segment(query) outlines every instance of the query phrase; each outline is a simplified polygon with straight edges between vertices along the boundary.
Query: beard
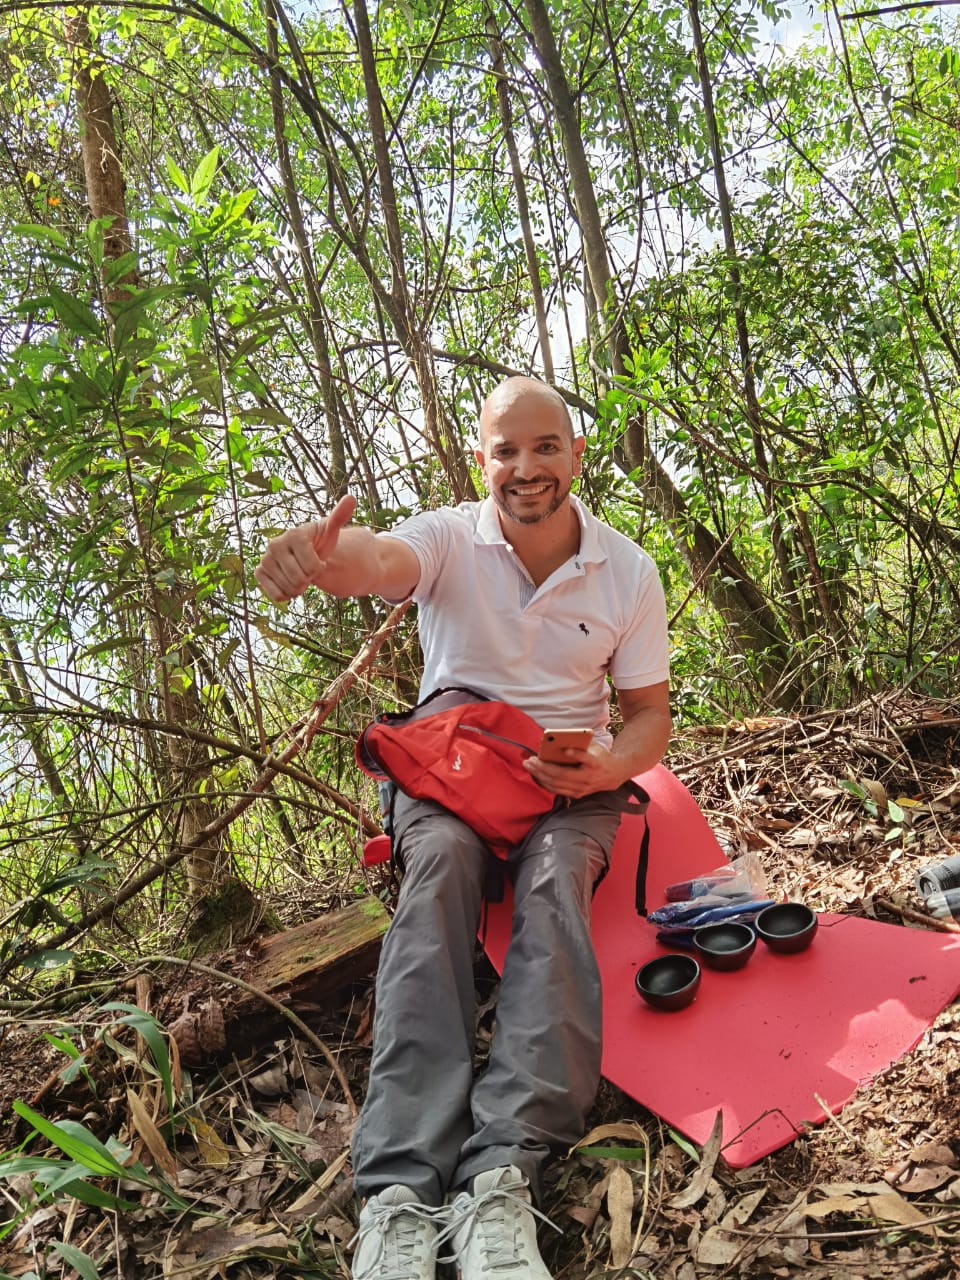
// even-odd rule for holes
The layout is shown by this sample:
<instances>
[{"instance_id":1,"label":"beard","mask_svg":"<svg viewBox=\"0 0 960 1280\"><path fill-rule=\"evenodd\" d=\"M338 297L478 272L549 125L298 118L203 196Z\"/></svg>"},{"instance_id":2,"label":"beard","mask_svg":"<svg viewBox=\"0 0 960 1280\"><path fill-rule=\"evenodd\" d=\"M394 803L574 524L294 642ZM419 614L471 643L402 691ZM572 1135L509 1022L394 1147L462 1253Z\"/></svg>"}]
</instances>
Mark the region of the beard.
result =
<instances>
[{"instance_id":1,"label":"beard","mask_svg":"<svg viewBox=\"0 0 960 1280\"><path fill-rule=\"evenodd\" d=\"M511 506L509 496L498 490L494 490L491 495L500 513L508 519L518 524L531 525L543 522L551 517L563 505L571 491L572 477L563 489L559 483L545 477L525 482L527 484L556 483L554 494L546 506L542 510L527 514L519 512Z\"/></svg>"}]
</instances>

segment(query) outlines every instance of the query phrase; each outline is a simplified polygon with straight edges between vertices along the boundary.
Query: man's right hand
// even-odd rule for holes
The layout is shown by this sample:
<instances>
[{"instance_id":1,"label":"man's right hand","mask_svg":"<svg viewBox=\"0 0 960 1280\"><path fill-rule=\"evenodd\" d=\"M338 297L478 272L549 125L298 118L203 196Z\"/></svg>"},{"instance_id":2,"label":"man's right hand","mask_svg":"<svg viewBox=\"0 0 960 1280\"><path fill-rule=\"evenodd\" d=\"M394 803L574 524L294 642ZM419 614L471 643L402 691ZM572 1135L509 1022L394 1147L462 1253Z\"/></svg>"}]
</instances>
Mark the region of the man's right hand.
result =
<instances>
[{"instance_id":1,"label":"man's right hand","mask_svg":"<svg viewBox=\"0 0 960 1280\"><path fill-rule=\"evenodd\" d=\"M341 531L349 522L356 507L356 499L351 495L345 495L327 516L317 521L294 528L271 540L253 576L268 597L278 604L300 596L310 585L324 586L324 574L328 561L336 550Z\"/></svg>"}]
</instances>

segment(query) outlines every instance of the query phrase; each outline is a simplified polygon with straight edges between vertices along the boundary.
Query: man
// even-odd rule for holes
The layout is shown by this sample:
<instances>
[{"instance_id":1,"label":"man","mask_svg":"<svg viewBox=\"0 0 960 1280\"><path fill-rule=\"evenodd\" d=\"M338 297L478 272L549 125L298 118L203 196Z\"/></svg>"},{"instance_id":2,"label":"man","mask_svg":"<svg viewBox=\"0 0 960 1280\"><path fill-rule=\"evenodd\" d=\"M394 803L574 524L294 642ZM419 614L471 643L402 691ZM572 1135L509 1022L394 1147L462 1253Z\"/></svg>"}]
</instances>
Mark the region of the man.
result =
<instances>
[{"instance_id":1,"label":"man","mask_svg":"<svg viewBox=\"0 0 960 1280\"><path fill-rule=\"evenodd\" d=\"M344 497L326 518L272 540L255 576L272 600L288 600L313 584L335 596L378 594L391 601L415 597L424 662L421 696L454 684L519 706L544 726L594 728L594 741L559 765L533 757L525 765L542 787L568 800L543 817L507 861L514 888L513 928L504 965L488 1067L474 1082L474 950L489 851L467 825L436 804L398 795L394 810L394 846L404 871L397 907L381 953L370 1082L352 1148L356 1189L363 1196L353 1280L433 1280L438 1253L472 1280L493 1267L503 1280L550 1280L535 1241L540 1172L546 1160L579 1139L600 1079L600 981L589 933L590 895L606 868L622 808L622 784L660 761L670 735L666 622L662 589L653 562L638 547L591 516L570 492L585 450L559 393L534 379L514 377L497 386L482 407L478 457L489 498L411 517L385 535L347 525L356 503ZM616 688L623 727L614 740L609 732L608 676Z\"/></svg>"}]
</instances>

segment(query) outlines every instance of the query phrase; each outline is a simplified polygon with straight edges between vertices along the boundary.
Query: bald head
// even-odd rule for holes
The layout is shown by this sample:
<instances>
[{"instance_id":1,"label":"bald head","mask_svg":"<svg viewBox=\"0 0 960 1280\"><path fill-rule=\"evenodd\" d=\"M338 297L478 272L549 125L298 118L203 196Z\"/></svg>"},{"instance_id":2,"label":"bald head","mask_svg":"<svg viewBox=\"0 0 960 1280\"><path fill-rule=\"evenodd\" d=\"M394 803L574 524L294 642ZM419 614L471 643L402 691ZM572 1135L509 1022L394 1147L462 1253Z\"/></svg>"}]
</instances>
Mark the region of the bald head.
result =
<instances>
[{"instance_id":1,"label":"bald head","mask_svg":"<svg viewBox=\"0 0 960 1280\"><path fill-rule=\"evenodd\" d=\"M480 445L484 447L492 425L506 416L520 415L540 418L566 433L567 437L572 440L574 435L573 426L567 406L561 395L553 388L535 378L515 375L503 381L489 394L482 407L480 417Z\"/></svg>"},{"instance_id":2,"label":"bald head","mask_svg":"<svg viewBox=\"0 0 960 1280\"><path fill-rule=\"evenodd\" d=\"M557 531L566 539L577 522L568 500L573 480L581 474L581 461L585 445L584 437L575 437L568 409L557 391L532 377L511 377L494 389L483 405L480 420L480 448L474 453L482 469L484 482L499 511L502 528L511 527L514 536L519 526L541 525Z\"/></svg>"}]
</instances>

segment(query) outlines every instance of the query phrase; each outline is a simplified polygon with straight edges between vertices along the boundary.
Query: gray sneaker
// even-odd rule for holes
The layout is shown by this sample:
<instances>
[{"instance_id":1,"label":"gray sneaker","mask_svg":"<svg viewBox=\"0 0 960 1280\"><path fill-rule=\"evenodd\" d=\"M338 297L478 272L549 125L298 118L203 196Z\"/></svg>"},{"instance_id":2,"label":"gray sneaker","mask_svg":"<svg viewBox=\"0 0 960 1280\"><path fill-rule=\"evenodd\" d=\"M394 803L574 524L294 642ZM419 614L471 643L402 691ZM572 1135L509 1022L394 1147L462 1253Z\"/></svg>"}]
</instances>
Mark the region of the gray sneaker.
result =
<instances>
[{"instance_id":1,"label":"gray sneaker","mask_svg":"<svg viewBox=\"0 0 960 1280\"><path fill-rule=\"evenodd\" d=\"M360 1212L358 1230L352 1242L357 1242L351 1269L353 1280L435 1280L438 1224L446 1222L449 1210L432 1208L420 1202L413 1191L402 1185L393 1185L368 1198Z\"/></svg>"},{"instance_id":2,"label":"gray sneaker","mask_svg":"<svg viewBox=\"0 0 960 1280\"><path fill-rule=\"evenodd\" d=\"M451 1221L440 1241L452 1239L452 1252L441 1261L455 1261L461 1280L481 1280L492 1271L502 1280L552 1280L540 1254L536 1238L538 1218L552 1226L548 1218L533 1206L527 1180L514 1165L479 1173L475 1178L473 1193L460 1193L450 1208Z\"/></svg>"}]
</instances>

